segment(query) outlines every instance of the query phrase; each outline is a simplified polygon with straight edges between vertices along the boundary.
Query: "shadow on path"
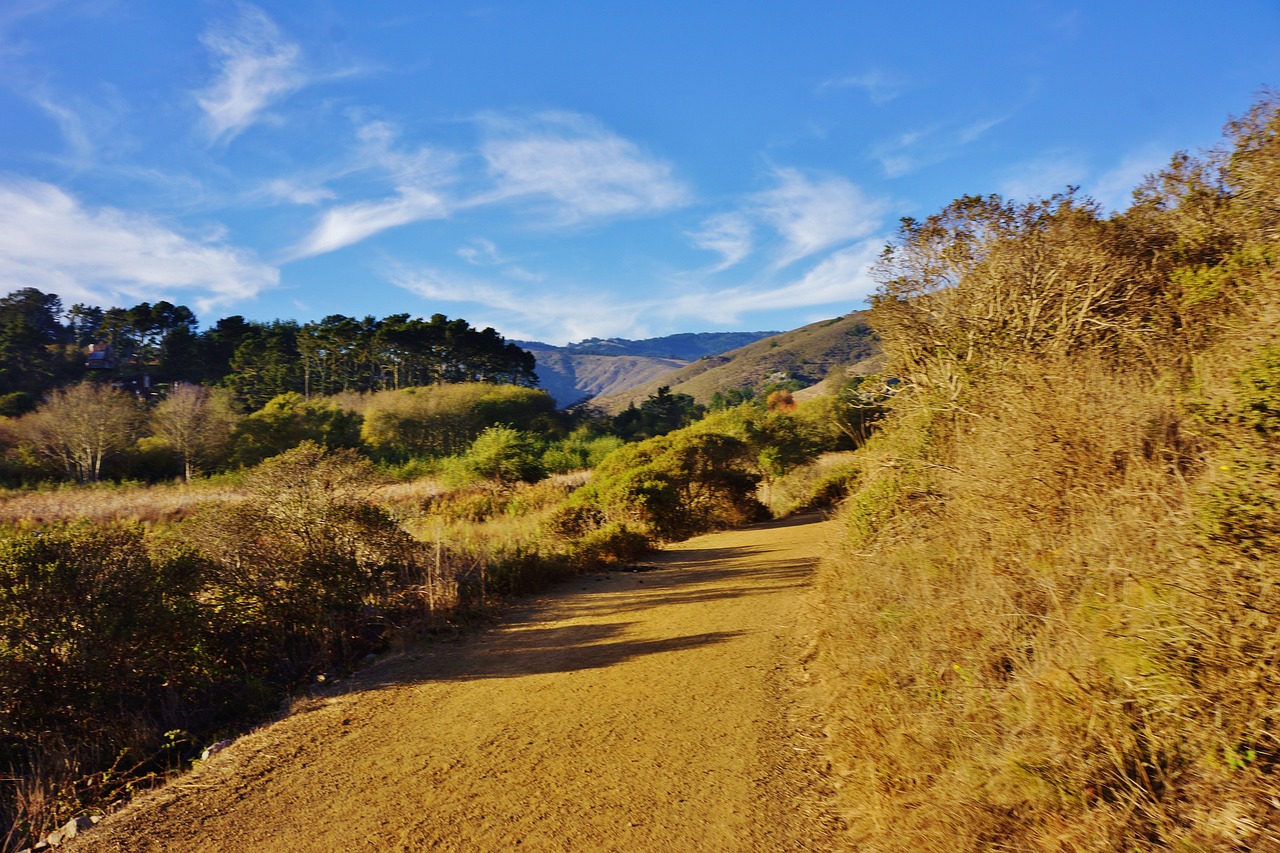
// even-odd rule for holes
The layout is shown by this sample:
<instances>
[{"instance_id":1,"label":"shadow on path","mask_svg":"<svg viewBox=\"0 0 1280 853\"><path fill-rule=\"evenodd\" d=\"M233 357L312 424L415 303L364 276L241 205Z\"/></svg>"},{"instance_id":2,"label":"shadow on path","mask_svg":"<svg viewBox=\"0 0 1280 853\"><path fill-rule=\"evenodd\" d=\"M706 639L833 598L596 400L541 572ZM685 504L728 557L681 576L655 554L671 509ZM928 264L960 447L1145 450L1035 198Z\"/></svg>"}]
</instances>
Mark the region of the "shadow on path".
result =
<instances>
[{"instance_id":1,"label":"shadow on path","mask_svg":"<svg viewBox=\"0 0 1280 853\"><path fill-rule=\"evenodd\" d=\"M344 685L347 691L375 690L387 686L440 681L465 681L590 670L608 667L643 656L696 649L726 642L744 634L740 630L716 631L664 638L626 638L646 623L645 613L667 606L698 605L744 597L769 595L806 586L814 567L814 559L761 559L772 550L766 545L752 544L747 546L682 549L658 554L647 564L568 580L534 599L514 603L498 624L456 642L435 643L416 653L364 671ZM808 516L756 525L749 530L766 530L816 523L820 517ZM582 624L547 624L580 619Z\"/></svg>"}]
</instances>

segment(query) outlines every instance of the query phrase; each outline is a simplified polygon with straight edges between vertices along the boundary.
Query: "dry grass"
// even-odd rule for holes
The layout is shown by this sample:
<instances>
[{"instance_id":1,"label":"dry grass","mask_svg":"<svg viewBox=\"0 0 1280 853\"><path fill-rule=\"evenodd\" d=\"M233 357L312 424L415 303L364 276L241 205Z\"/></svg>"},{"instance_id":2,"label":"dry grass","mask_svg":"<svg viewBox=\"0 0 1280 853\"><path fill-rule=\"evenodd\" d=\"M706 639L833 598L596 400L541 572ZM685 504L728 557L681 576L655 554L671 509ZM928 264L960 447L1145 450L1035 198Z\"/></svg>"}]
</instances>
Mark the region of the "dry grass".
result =
<instances>
[{"instance_id":1,"label":"dry grass","mask_svg":"<svg viewBox=\"0 0 1280 853\"><path fill-rule=\"evenodd\" d=\"M103 484L22 490L0 491L0 524L20 526L39 526L44 524L82 519L102 523L129 521L153 524L178 520L187 516L198 506L212 502L237 500L242 494L237 487L194 483L144 486Z\"/></svg>"},{"instance_id":2,"label":"dry grass","mask_svg":"<svg viewBox=\"0 0 1280 853\"><path fill-rule=\"evenodd\" d=\"M820 587L827 613L819 666L828 684L847 817L860 850L959 850L1280 849L1280 782L1276 778L1280 643L1272 621L1280 611L1274 567L1213 549L1197 534L1196 519L1216 452L1167 389L1139 382L1094 363L1033 365L991 389L967 416L939 420L903 414L862 455L862 486L844 509L851 553L827 566Z\"/></svg>"}]
</instances>

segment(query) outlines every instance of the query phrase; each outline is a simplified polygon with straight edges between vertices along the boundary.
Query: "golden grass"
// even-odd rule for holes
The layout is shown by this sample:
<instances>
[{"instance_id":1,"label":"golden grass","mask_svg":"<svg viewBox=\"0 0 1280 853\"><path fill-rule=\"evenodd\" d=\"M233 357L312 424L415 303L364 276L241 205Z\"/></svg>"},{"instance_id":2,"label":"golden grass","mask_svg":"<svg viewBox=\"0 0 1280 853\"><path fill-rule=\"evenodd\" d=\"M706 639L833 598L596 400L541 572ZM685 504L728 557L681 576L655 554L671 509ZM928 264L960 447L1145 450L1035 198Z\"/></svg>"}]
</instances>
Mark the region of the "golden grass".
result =
<instances>
[{"instance_id":1,"label":"golden grass","mask_svg":"<svg viewBox=\"0 0 1280 853\"><path fill-rule=\"evenodd\" d=\"M825 566L818 589L825 612L818 667L828 689L835 757L843 778L841 797L854 844L865 850L959 850L1280 849L1280 794L1271 721L1278 716L1280 642L1270 621L1272 569L1214 553L1195 532L1198 484L1210 467L1175 393L1090 363L1034 365L994 386L966 416L941 420L903 412L862 454L862 485L842 511L851 540L848 553Z\"/></svg>"},{"instance_id":2,"label":"golden grass","mask_svg":"<svg viewBox=\"0 0 1280 853\"><path fill-rule=\"evenodd\" d=\"M227 486L194 483L190 484L130 485L72 485L34 490L0 490L0 525L32 526L83 519L101 523L128 521L154 524L178 520L188 515L198 506L212 502L237 500L242 496L238 488Z\"/></svg>"}]
</instances>

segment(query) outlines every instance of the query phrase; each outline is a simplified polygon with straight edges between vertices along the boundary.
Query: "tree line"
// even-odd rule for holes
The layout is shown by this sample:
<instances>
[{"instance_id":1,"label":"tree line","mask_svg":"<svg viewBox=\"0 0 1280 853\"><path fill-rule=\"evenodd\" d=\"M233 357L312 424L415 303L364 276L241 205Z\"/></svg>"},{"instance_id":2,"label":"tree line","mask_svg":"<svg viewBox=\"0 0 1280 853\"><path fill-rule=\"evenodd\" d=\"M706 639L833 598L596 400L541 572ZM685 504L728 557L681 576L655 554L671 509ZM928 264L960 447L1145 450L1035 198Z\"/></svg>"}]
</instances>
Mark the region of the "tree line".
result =
<instances>
[{"instance_id":1,"label":"tree line","mask_svg":"<svg viewBox=\"0 0 1280 853\"><path fill-rule=\"evenodd\" d=\"M428 320L401 313L383 318L333 315L305 324L283 320L256 322L237 315L221 318L203 331L190 308L165 301L104 309L77 303L64 311L60 297L24 287L0 298L0 414L21 414L56 387L71 385L93 373L120 380L147 375L152 382L218 385L232 390L242 405L256 409L282 393L295 392L309 398L343 392L370 392L441 383L488 382L535 386L534 357L490 328L475 329L466 321L436 313ZM112 355L96 369L87 365L87 349L94 344Z\"/></svg>"}]
</instances>

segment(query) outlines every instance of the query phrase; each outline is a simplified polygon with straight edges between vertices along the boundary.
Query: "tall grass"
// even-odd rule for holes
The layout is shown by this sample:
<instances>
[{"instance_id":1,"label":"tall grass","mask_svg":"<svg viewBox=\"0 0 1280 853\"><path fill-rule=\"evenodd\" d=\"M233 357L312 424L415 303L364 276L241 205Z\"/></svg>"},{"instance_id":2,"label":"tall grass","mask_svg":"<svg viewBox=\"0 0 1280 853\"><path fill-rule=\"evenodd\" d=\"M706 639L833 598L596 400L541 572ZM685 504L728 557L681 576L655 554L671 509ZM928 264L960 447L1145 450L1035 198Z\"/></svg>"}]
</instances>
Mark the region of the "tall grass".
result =
<instances>
[{"instance_id":1,"label":"tall grass","mask_svg":"<svg viewBox=\"0 0 1280 853\"><path fill-rule=\"evenodd\" d=\"M853 492L841 509L848 547L821 573L822 636L814 664L827 690L840 797L854 846L864 850L1280 850L1280 575L1280 335L1280 268L1239 223L1227 185L1214 228L1163 217L1203 199L1171 200L1160 214L1139 210L1104 226L1082 225L1075 210L1063 231L1056 220L1001 219L1010 229L946 257L970 264L937 289L922 287L904 299L884 298L876 310L885 330L922 332L901 347L886 333L892 368L913 379L880 433L859 452ZM1080 269L1110 288L1101 312L1070 302L1081 294ZM1072 241L1071 234L1112 234L1118 265ZM1056 286L1068 294L1062 325L1035 306L1054 305ZM1257 119L1269 123L1269 146L1280 146L1274 99ZM1145 243L1118 235L1142 220ZM1206 234L1236 234L1217 247L1203 245ZM907 236L938 238L942 231L919 226ZM1194 268L1167 265L1178 254L1196 259Z\"/></svg>"}]
</instances>

